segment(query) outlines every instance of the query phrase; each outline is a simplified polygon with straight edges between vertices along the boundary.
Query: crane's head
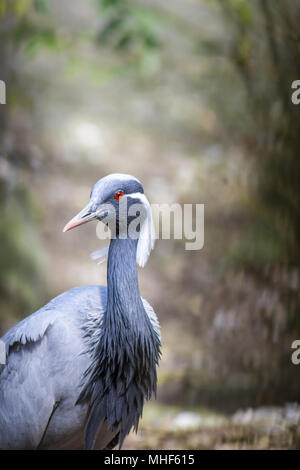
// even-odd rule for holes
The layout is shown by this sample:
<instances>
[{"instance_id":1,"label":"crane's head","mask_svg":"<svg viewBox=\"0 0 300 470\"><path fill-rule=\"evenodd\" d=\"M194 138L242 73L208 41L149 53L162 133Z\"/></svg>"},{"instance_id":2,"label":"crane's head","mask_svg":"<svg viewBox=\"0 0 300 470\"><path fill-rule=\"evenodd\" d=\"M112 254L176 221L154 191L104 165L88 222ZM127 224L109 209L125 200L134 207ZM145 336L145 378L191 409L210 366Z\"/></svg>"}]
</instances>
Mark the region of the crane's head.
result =
<instances>
[{"instance_id":1,"label":"crane's head","mask_svg":"<svg viewBox=\"0 0 300 470\"><path fill-rule=\"evenodd\" d=\"M110 227L112 233L123 238L138 238L137 255L137 262L140 266L144 266L154 245L155 235L150 204L144 193L143 187L139 180L130 175L122 174L111 174L104 177L97 182L92 189L89 202L76 216L67 223L62 232L64 232L93 220L98 220Z\"/></svg>"}]
</instances>

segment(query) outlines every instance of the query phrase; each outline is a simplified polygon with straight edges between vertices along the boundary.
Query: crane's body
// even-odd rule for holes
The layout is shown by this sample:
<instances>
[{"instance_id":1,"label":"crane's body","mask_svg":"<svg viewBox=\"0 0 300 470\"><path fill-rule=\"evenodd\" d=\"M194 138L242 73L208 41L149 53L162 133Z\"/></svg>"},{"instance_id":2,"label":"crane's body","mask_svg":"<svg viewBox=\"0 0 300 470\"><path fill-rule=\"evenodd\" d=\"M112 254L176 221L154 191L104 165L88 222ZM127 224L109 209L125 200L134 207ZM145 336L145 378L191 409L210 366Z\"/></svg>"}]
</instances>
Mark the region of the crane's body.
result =
<instances>
[{"instance_id":1,"label":"crane's body","mask_svg":"<svg viewBox=\"0 0 300 470\"><path fill-rule=\"evenodd\" d=\"M97 344L101 335L101 324L107 301L107 288L103 286L88 286L74 288L58 296L45 306L16 325L2 337L9 352L7 363L0 376L0 449L84 449L84 432L88 417L89 403L75 405L85 372L91 364L93 347ZM105 422L99 432L95 448L107 448L113 440L116 433L109 431ZM147 302L143 300L145 308L154 328L159 332L159 325L155 313Z\"/></svg>"},{"instance_id":2,"label":"crane's body","mask_svg":"<svg viewBox=\"0 0 300 470\"><path fill-rule=\"evenodd\" d=\"M139 240L123 239L118 235L111 241L108 258L108 286L77 287L58 296L42 308L13 327L2 338L6 346L7 364L0 366L0 449L102 449L120 445L132 427L137 428L145 399L149 399L156 390L156 367L160 353L160 331L156 315L150 306L139 294L136 264L139 247ZM68 223L67 229L85 222L87 217L91 218L91 203L96 204L92 194L88 210ZM96 188L105 178L95 185L97 198L101 194L102 199L97 207L110 196L111 189L106 181ZM113 192L121 185L129 191L122 178L118 178L118 182L110 182ZM135 179L134 188L131 192L136 199Z\"/></svg>"}]
</instances>

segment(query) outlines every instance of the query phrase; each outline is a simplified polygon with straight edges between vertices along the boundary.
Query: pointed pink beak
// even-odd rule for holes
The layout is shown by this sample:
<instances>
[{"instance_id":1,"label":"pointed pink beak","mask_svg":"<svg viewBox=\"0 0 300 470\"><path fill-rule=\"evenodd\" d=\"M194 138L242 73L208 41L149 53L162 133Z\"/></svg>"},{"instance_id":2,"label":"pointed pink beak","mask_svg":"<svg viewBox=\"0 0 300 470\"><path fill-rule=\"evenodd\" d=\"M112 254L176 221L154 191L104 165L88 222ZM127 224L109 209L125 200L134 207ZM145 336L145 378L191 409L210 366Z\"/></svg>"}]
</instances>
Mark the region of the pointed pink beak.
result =
<instances>
[{"instance_id":1,"label":"pointed pink beak","mask_svg":"<svg viewBox=\"0 0 300 470\"><path fill-rule=\"evenodd\" d=\"M67 223L63 229L63 233L70 230L76 227L84 224L94 219L95 218L95 214L90 210L89 205L88 205Z\"/></svg>"}]
</instances>

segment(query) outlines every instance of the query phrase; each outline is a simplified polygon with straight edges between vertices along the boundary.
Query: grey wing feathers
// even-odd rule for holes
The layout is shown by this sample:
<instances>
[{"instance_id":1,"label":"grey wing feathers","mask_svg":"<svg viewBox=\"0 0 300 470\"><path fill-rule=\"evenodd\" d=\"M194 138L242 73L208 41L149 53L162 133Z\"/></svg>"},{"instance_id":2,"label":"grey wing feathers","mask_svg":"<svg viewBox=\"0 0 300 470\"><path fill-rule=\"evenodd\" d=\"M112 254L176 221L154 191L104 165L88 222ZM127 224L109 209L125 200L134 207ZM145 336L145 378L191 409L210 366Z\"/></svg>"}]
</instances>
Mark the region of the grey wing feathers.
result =
<instances>
[{"instance_id":1,"label":"grey wing feathers","mask_svg":"<svg viewBox=\"0 0 300 470\"><path fill-rule=\"evenodd\" d=\"M10 349L14 344L18 343L24 345L28 342L36 342L40 340L45 334L48 328L53 324L55 320L55 316L50 308L47 313L44 309L43 315L40 315L37 317L40 311L38 311L34 314L17 324L8 331L1 339L6 345L6 352L8 355Z\"/></svg>"},{"instance_id":2,"label":"grey wing feathers","mask_svg":"<svg viewBox=\"0 0 300 470\"><path fill-rule=\"evenodd\" d=\"M66 435L71 435L75 423L76 430L86 415L86 410L74 406L79 390L80 379L89 363L89 358L83 353L85 345L82 336L81 325L87 320L87 311L96 311L99 319L103 311L103 307L100 298L105 296L100 289L94 287L76 288L57 297L44 307L17 324L2 337L6 346L7 360L0 373L0 449L14 449L18 448L31 449L38 446L56 401L60 401L59 410L55 411L55 423L51 420L51 424L45 444L51 446L50 437L52 442L57 443L57 437L61 440Z\"/></svg>"},{"instance_id":3,"label":"grey wing feathers","mask_svg":"<svg viewBox=\"0 0 300 470\"><path fill-rule=\"evenodd\" d=\"M98 318L100 309L103 313L103 301L105 297L105 292L101 288L94 286L82 287L74 288L56 297L43 307L20 322L10 329L1 339L5 343L7 354L9 353L9 349L16 343L23 345L30 342L37 342L45 335L49 327L55 323L59 319L68 319L68 322L76 317L76 310L78 310L78 305L83 304L82 300L86 300L86 311L81 312L83 317L87 316L90 311L94 311Z\"/></svg>"}]
</instances>

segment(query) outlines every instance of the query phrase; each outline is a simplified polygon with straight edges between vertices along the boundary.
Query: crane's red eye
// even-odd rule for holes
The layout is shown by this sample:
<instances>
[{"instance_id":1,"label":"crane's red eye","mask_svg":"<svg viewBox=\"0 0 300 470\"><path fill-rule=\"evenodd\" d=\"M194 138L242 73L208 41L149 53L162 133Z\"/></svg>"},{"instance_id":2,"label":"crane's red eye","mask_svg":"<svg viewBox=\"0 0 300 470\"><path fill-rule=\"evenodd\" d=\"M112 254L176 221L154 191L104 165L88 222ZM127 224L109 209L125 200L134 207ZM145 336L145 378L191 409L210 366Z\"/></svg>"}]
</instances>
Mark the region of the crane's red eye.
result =
<instances>
[{"instance_id":1,"label":"crane's red eye","mask_svg":"<svg viewBox=\"0 0 300 470\"><path fill-rule=\"evenodd\" d=\"M114 198L117 200L121 199L123 197L124 193L123 191L117 191L119 192L115 193Z\"/></svg>"}]
</instances>

